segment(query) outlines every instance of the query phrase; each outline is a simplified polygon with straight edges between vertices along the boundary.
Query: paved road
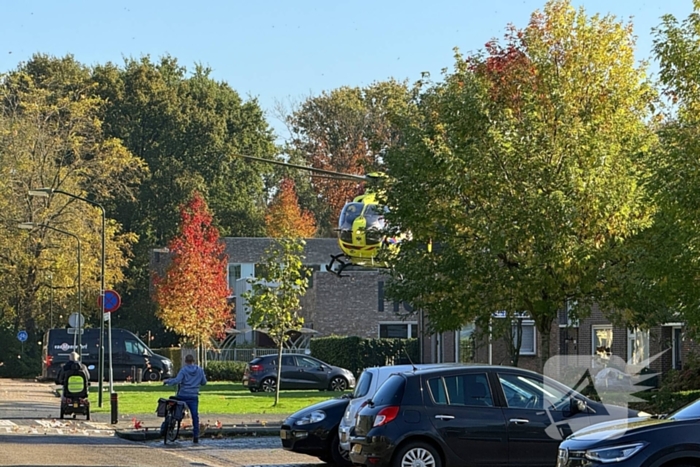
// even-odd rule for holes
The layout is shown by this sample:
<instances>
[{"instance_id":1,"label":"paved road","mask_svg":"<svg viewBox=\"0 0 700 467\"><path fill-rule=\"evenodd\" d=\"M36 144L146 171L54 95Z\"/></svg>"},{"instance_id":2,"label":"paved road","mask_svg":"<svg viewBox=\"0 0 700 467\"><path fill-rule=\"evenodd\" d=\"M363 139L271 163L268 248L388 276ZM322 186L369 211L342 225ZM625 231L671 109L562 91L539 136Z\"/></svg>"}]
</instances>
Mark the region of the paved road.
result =
<instances>
[{"instance_id":1,"label":"paved road","mask_svg":"<svg viewBox=\"0 0 700 467\"><path fill-rule=\"evenodd\" d=\"M202 440L197 446L188 441L181 441L173 445L164 446L162 442L142 443L133 442L114 437L45 436L27 435L0 435L0 466L36 466L40 465L63 466L100 466L129 467L133 466L156 467L166 466L173 467L187 466L210 467L250 467L259 466L282 467L321 467L326 465L315 458L285 451L280 448L279 440L273 437L227 439L223 440Z\"/></svg>"}]
</instances>

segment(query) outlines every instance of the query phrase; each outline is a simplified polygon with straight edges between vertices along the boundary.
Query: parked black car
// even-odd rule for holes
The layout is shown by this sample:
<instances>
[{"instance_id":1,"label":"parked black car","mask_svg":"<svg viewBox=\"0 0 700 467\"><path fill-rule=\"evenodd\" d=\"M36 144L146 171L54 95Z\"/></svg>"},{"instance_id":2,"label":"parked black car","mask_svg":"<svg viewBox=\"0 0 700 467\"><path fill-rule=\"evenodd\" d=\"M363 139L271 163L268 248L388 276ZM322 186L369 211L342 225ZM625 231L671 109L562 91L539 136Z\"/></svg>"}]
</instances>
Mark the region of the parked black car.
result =
<instances>
[{"instance_id":1,"label":"parked black car","mask_svg":"<svg viewBox=\"0 0 700 467\"><path fill-rule=\"evenodd\" d=\"M282 356L281 383L280 389L286 390L291 389L307 390L311 389L340 391L355 388L355 376L348 370L330 365L310 356L301 354L285 354ZM249 388L251 392L275 392L277 383L277 355L268 355L255 358L248 363L244 371L243 385Z\"/></svg>"},{"instance_id":2,"label":"parked black car","mask_svg":"<svg viewBox=\"0 0 700 467\"><path fill-rule=\"evenodd\" d=\"M317 457L323 461L345 467L351 466L347 450L342 450L339 444L338 426L348 405L351 395L347 394L342 397L317 403L296 412L283 421L280 431L280 437L284 449Z\"/></svg>"},{"instance_id":3,"label":"parked black car","mask_svg":"<svg viewBox=\"0 0 700 467\"><path fill-rule=\"evenodd\" d=\"M595 425L577 432L560 444L557 467L591 466L611 465L618 467L692 467L700 465L700 399L664 418L640 418L624 421L611 422Z\"/></svg>"},{"instance_id":4,"label":"parked black car","mask_svg":"<svg viewBox=\"0 0 700 467\"><path fill-rule=\"evenodd\" d=\"M359 412L351 442L350 460L355 464L398 467L408 465L442 466L529 465L555 466L558 444L575 431L600 421L636 417L638 412L593 401L565 386L537 373L518 368L482 365L462 365L446 368L436 368L392 375L379 390L368 405Z\"/></svg>"}]
</instances>

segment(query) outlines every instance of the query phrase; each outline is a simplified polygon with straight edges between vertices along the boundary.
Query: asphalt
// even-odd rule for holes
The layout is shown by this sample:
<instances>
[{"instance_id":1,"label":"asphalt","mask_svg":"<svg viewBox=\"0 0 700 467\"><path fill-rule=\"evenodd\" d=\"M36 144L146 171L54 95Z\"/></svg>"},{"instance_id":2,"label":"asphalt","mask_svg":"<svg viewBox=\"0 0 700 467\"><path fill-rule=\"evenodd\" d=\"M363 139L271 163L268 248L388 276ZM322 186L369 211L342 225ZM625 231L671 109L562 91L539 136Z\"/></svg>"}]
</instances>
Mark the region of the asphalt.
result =
<instances>
[{"instance_id":1,"label":"asphalt","mask_svg":"<svg viewBox=\"0 0 700 467\"><path fill-rule=\"evenodd\" d=\"M111 423L111 413L93 413L89 422L79 415L74 419L60 420L59 415L59 400L55 385L31 380L10 379L0 378L0 433L37 434L73 434L105 436L115 436L136 441L146 441L160 438L160 426L163 420L154 413L119 413L117 424ZM235 436L271 436L278 435L281 424L286 415L250 414L237 415L200 413L200 438L221 438ZM182 422L180 438L192 438L191 418L187 417ZM108 394L103 400L103 407L111 408Z\"/></svg>"}]
</instances>

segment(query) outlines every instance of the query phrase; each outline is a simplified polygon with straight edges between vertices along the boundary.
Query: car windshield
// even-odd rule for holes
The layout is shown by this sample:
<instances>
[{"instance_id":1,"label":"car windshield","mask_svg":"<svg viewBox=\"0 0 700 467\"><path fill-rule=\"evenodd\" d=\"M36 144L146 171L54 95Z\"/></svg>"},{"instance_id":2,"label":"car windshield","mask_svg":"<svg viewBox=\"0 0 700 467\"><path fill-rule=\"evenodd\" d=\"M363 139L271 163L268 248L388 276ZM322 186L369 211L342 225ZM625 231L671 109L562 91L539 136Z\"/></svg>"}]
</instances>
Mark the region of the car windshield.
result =
<instances>
[{"instance_id":1,"label":"car windshield","mask_svg":"<svg viewBox=\"0 0 700 467\"><path fill-rule=\"evenodd\" d=\"M364 397L369 391L373 377L373 373L370 371L364 371L361 375L357 383L353 396L355 398Z\"/></svg>"},{"instance_id":2,"label":"car windshield","mask_svg":"<svg viewBox=\"0 0 700 467\"><path fill-rule=\"evenodd\" d=\"M668 418L674 420L685 420L689 419L700 418L700 398L671 414Z\"/></svg>"},{"instance_id":3,"label":"car windshield","mask_svg":"<svg viewBox=\"0 0 700 467\"><path fill-rule=\"evenodd\" d=\"M398 374L394 374L388 378L380 388L372 399L372 401L375 406L398 405L403 397L403 395L405 384L405 378Z\"/></svg>"}]
</instances>

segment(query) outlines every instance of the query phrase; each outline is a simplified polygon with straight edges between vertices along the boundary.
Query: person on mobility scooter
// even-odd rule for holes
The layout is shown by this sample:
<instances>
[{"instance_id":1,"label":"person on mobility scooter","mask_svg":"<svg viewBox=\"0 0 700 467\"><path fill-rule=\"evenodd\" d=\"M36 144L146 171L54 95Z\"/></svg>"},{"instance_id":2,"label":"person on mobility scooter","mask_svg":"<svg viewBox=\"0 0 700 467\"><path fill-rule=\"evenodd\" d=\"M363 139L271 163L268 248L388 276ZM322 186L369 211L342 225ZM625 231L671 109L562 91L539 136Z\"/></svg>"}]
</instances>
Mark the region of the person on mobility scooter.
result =
<instances>
[{"instance_id":1,"label":"person on mobility scooter","mask_svg":"<svg viewBox=\"0 0 700 467\"><path fill-rule=\"evenodd\" d=\"M55 383L62 386L60 417L62 419L67 415L72 415L74 419L77 414L85 415L87 420L90 420L90 405L88 397L89 376L89 371L85 365L81 363L78 353L72 352L69 357L70 359L61 369L57 375Z\"/></svg>"}]
</instances>

